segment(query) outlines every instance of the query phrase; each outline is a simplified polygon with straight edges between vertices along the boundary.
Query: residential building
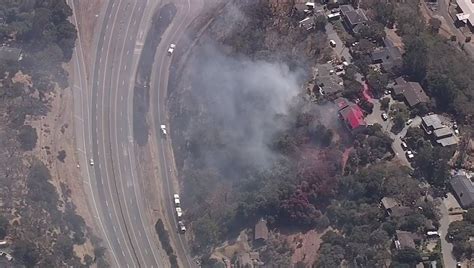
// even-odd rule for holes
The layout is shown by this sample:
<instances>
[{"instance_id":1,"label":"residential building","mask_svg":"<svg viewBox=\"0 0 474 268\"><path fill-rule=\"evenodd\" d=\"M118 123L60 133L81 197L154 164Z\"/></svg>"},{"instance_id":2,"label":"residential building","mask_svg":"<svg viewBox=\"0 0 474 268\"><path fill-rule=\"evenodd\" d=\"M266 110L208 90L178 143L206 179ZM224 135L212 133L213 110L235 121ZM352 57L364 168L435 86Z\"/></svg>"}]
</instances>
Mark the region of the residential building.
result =
<instances>
[{"instance_id":1,"label":"residential building","mask_svg":"<svg viewBox=\"0 0 474 268\"><path fill-rule=\"evenodd\" d=\"M310 30L314 28L314 18L312 17L306 17L306 18L298 22L300 27L305 29L309 31Z\"/></svg>"},{"instance_id":2,"label":"residential building","mask_svg":"<svg viewBox=\"0 0 474 268\"><path fill-rule=\"evenodd\" d=\"M344 87L343 86L343 80L336 72L332 64L318 64L314 71L314 76L316 83L316 85L322 95L335 95L343 91Z\"/></svg>"},{"instance_id":3,"label":"residential building","mask_svg":"<svg viewBox=\"0 0 474 268\"><path fill-rule=\"evenodd\" d=\"M459 138L455 136L453 129L444 125L438 115L433 114L422 117L422 122L421 126L427 134L432 136L435 141L443 147L455 145L459 142Z\"/></svg>"},{"instance_id":4,"label":"residential building","mask_svg":"<svg viewBox=\"0 0 474 268\"><path fill-rule=\"evenodd\" d=\"M368 20L363 10L361 9L354 9L352 5L341 5L340 7L340 11L342 15L344 22L345 25L350 32L354 33L358 33L359 31L359 27L364 24L367 23Z\"/></svg>"},{"instance_id":5,"label":"residential building","mask_svg":"<svg viewBox=\"0 0 474 268\"><path fill-rule=\"evenodd\" d=\"M21 49L4 46L0 47L0 60L13 61L18 61L22 59Z\"/></svg>"},{"instance_id":6,"label":"residential building","mask_svg":"<svg viewBox=\"0 0 474 268\"><path fill-rule=\"evenodd\" d=\"M267 225L267 221L263 219L260 219L255 226L254 231L254 240L257 242L259 242L263 243L268 239L269 233L268 227Z\"/></svg>"},{"instance_id":7,"label":"residential building","mask_svg":"<svg viewBox=\"0 0 474 268\"><path fill-rule=\"evenodd\" d=\"M351 102L344 98L339 98L334 101L338 107L339 111L339 117L343 120L346 127L353 133L358 132L366 128L367 124L364 119L364 115L362 111L358 105Z\"/></svg>"},{"instance_id":8,"label":"residential building","mask_svg":"<svg viewBox=\"0 0 474 268\"><path fill-rule=\"evenodd\" d=\"M464 23L474 32L474 1L472 0L456 0L457 8L458 12L459 12L456 16L458 20Z\"/></svg>"},{"instance_id":9,"label":"residential building","mask_svg":"<svg viewBox=\"0 0 474 268\"><path fill-rule=\"evenodd\" d=\"M419 238L416 234L406 231L396 230L396 239L394 242L397 249L411 248L415 249L416 247L415 240L419 240Z\"/></svg>"},{"instance_id":10,"label":"residential building","mask_svg":"<svg viewBox=\"0 0 474 268\"><path fill-rule=\"evenodd\" d=\"M411 212L411 210L409 207L403 206L399 203L396 199L388 197L384 197L381 201L381 204L388 216L399 217L405 216Z\"/></svg>"},{"instance_id":11,"label":"residential building","mask_svg":"<svg viewBox=\"0 0 474 268\"><path fill-rule=\"evenodd\" d=\"M471 207L474 207L474 186L472 181L467 176L463 175L456 175L450 180L450 184L455 196L463 209L467 209Z\"/></svg>"},{"instance_id":12,"label":"residential building","mask_svg":"<svg viewBox=\"0 0 474 268\"><path fill-rule=\"evenodd\" d=\"M396 78L396 84L393 88L393 91L396 96L400 96L404 98L407 103L410 107L414 107L420 103L426 103L430 101L430 98L426 94L420 84L416 82L408 82L402 78Z\"/></svg>"},{"instance_id":13,"label":"residential building","mask_svg":"<svg viewBox=\"0 0 474 268\"><path fill-rule=\"evenodd\" d=\"M401 66L403 61L402 59L402 55L399 49L393 45L393 43L389 41L385 38L383 42L387 45L385 47L377 49L371 53L372 64L380 64L384 71L389 72Z\"/></svg>"}]
</instances>

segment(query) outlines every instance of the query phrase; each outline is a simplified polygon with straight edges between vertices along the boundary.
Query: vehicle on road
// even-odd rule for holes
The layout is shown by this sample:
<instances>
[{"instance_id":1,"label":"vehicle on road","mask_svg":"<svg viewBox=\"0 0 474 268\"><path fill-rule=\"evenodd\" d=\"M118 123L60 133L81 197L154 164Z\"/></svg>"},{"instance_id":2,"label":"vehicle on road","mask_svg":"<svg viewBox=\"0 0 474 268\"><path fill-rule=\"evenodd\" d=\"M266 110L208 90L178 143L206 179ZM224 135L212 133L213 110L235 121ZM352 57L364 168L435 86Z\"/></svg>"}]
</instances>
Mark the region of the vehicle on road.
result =
<instances>
[{"instance_id":1,"label":"vehicle on road","mask_svg":"<svg viewBox=\"0 0 474 268\"><path fill-rule=\"evenodd\" d=\"M160 125L160 129L163 136L166 136L167 134L166 125Z\"/></svg>"},{"instance_id":2,"label":"vehicle on road","mask_svg":"<svg viewBox=\"0 0 474 268\"><path fill-rule=\"evenodd\" d=\"M174 194L173 196L174 200L174 203L176 207L179 207L180 205L180 198L178 194Z\"/></svg>"},{"instance_id":3,"label":"vehicle on road","mask_svg":"<svg viewBox=\"0 0 474 268\"><path fill-rule=\"evenodd\" d=\"M406 125L410 125L413 121L413 119L409 119L408 121L407 119Z\"/></svg>"},{"instance_id":4,"label":"vehicle on road","mask_svg":"<svg viewBox=\"0 0 474 268\"><path fill-rule=\"evenodd\" d=\"M169 48L168 49L168 54L171 55L172 55L176 47L176 45L174 44L170 44Z\"/></svg>"},{"instance_id":5,"label":"vehicle on road","mask_svg":"<svg viewBox=\"0 0 474 268\"><path fill-rule=\"evenodd\" d=\"M179 232L184 234L186 232L186 228L183 222L184 221L178 221L178 224Z\"/></svg>"},{"instance_id":6,"label":"vehicle on road","mask_svg":"<svg viewBox=\"0 0 474 268\"><path fill-rule=\"evenodd\" d=\"M401 144L401 146L403 150L407 150L408 148L407 144L405 143L407 142L402 141Z\"/></svg>"},{"instance_id":7,"label":"vehicle on road","mask_svg":"<svg viewBox=\"0 0 474 268\"><path fill-rule=\"evenodd\" d=\"M406 151L406 156L408 160L412 160L414 157L414 156L413 152L409 150L410 151Z\"/></svg>"},{"instance_id":8,"label":"vehicle on road","mask_svg":"<svg viewBox=\"0 0 474 268\"><path fill-rule=\"evenodd\" d=\"M388 116L387 113L382 113L382 115L381 116L384 121L388 120Z\"/></svg>"},{"instance_id":9,"label":"vehicle on road","mask_svg":"<svg viewBox=\"0 0 474 268\"><path fill-rule=\"evenodd\" d=\"M176 214L178 219L181 219L183 214L182 209L180 207L176 207Z\"/></svg>"},{"instance_id":10,"label":"vehicle on road","mask_svg":"<svg viewBox=\"0 0 474 268\"><path fill-rule=\"evenodd\" d=\"M330 40L329 43L331 47L335 48L336 46L336 42L334 40Z\"/></svg>"},{"instance_id":11,"label":"vehicle on road","mask_svg":"<svg viewBox=\"0 0 474 268\"><path fill-rule=\"evenodd\" d=\"M93 166L94 166L94 160L91 158L89 161L90 165Z\"/></svg>"}]
</instances>

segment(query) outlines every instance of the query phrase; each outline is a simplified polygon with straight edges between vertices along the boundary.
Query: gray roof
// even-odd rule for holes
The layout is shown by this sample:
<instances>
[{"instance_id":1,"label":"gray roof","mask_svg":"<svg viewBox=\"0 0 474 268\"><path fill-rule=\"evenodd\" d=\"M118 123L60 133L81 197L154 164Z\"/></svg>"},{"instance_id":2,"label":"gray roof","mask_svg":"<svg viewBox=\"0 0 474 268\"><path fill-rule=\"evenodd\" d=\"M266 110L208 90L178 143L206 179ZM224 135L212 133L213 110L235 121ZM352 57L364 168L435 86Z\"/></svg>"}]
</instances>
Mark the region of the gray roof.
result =
<instances>
[{"instance_id":1,"label":"gray roof","mask_svg":"<svg viewBox=\"0 0 474 268\"><path fill-rule=\"evenodd\" d=\"M401 248L415 248L416 246L414 242L415 235L414 234L410 232L397 230L396 233L397 239L400 243Z\"/></svg>"},{"instance_id":2,"label":"gray roof","mask_svg":"<svg viewBox=\"0 0 474 268\"><path fill-rule=\"evenodd\" d=\"M436 138L438 138L448 136L452 136L454 134L452 130L450 128L446 127L444 127L434 130L434 134Z\"/></svg>"},{"instance_id":3,"label":"gray roof","mask_svg":"<svg viewBox=\"0 0 474 268\"><path fill-rule=\"evenodd\" d=\"M347 20L351 27L367 22L368 20L363 10L359 9L355 10L352 6L353 5L341 5L340 8L342 14Z\"/></svg>"},{"instance_id":4,"label":"gray roof","mask_svg":"<svg viewBox=\"0 0 474 268\"><path fill-rule=\"evenodd\" d=\"M395 94L398 95L403 95L405 98L408 104L412 107L419 103L425 102L429 102L429 97L428 97L419 83L415 82L407 82L402 78L400 77L396 79L396 83L397 83L393 88Z\"/></svg>"},{"instance_id":5,"label":"gray roof","mask_svg":"<svg viewBox=\"0 0 474 268\"><path fill-rule=\"evenodd\" d=\"M269 233L267 225L267 221L263 219L262 219L255 225L255 229L254 238L256 240L260 239L265 240L269 239L268 238L268 233Z\"/></svg>"},{"instance_id":6,"label":"gray roof","mask_svg":"<svg viewBox=\"0 0 474 268\"><path fill-rule=\"evenodd\" d=\"M399 202L395 199L390 197L383 197L381 201L382 204L385 209L390 209L397 206L400 206Z\"/></svg>"},{"instance_id":7,"label":"gray roof","mask_svg":"<svg viewBox=\"0 0 474 268\"><path fill-rule=\"evenodd\" d=\"M16 61L20 60L21 54L21 49L3 46L1 47L0 48L0 60L3 60Z\"/></svg>"},{"instance_id":8,"label":"gray roof","mask_svg":"<svg viewBox=\"0 0 474 268\"><path fill-rule=\"evenodd\" d=\"M473 206L474 204L474 186L470 179L463 175L456 175L451 179L450 183L453 190L459 201L461 206L465 209L466 209Z\"/></svg>"},{"instance_id":9,"label":"gray roof","mask_svg":"<svg viewBox=\"0 0 474 268\"><path fill-rule=\"evenodd\" d=\"M438 143L444 147L454 145L458 143L459 141L457 137L455 136L449 136L451 137L441 138L443 139L438 139L437 142Z\"/></svg>"},{"instance_id":10,"label":"gray roof","mask_svg":"<svg viewBox=\"0 0 474 268\"><path fill-rule=\"evenodd\" d=\"M430 127L434 129L435 130L441 128L445 127L444 126L441 121L437 114L432 114L422 117L422 119L423 123L428 127Z\"/></svg>"},{"instance_id":11,"label":"gray roof","mask_svg":"<svg viewBox=\"0 0 474 268\"><path fill-rule=\"evenodd\" d=\"M342 82L343 82L342 78L337 75L336 73L330 74L330 69L331 71L334 67L330 64L319 64L316 69L317 73L315 79L317 83L323 90L326 94L334 94L342 91L343 87Z\"/></svg>"}]
</instances>

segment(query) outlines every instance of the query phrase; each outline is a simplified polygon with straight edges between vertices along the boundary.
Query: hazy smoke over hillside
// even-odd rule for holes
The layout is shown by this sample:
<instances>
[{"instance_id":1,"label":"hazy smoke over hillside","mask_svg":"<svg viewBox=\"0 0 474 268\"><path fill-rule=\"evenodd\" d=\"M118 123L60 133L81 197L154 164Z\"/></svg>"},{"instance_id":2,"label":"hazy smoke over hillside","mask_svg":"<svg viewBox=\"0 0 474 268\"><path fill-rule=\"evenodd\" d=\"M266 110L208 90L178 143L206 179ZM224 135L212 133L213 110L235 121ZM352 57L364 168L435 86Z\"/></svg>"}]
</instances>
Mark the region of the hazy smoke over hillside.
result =
<instances>
[{"instance_id":1,"label":"hazy smoke over hillside","mask_svg":"<svg viewBox=\"0 0 474 268\"><path fill-rule=\"evenodd\" d=\"M192 94L203 115L205 122L193 122L193 130L191 134L194 138L207 136L209 140L197 140L201 160L212 166L228 171L244 168L248 165L264 165L270 163L273 157L268 145L271 141L271 137L279 127L276 119L279 115L286 114L290 103L300 90L302 76L300 72L291 71L285 64L251 60L247 58L227 56L214 46L207 46L196 53L197 59L193 62L192 89Z\"/></svg>"}]
</instances>

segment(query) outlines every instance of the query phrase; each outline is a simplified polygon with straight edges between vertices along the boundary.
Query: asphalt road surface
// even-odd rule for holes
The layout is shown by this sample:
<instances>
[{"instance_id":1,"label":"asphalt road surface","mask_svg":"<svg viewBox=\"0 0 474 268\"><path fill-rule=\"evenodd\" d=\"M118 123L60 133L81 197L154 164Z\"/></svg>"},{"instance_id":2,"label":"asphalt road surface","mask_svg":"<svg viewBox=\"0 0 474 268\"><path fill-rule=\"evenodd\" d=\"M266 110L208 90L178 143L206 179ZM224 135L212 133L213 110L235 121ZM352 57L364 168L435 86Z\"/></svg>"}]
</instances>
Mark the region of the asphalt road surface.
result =
<instances>
[{"instance_id":1,"label":"asphalt road surface","mask_svg":"<svg viewBox=\"0 0 474 268\"><path fill-rule=\"evenodd\" d=\"M91 53L92 59L91 73L87 76L84 59L84 52L79 39L73 58L74 77L73 81L76 141L84 182L88 186L90 198L89 203L90 208L95 217L106 246L109 250L112 267L165 267L167 256L160 254L158 239L154 231L154 219L147 218L145 196L141 194L137 173L134 155L133 126L133 88L137 62L141 52L147 27L151 24L151 10L162 2L143 0L111 0L106 2L103 9L97 13L99 23L96 27L95 40ZM192 9L190 0L176 0L177 15L165 33L156 56L155 66L159 69L159 85L156 89L160 94L160 100L154 106L160 114L156 115L161 122L161 116L165 114L165 100L170 58L165 55L169 40L178 40L198 9ZM173 233L171 235L177 245L177 255L185 266L192 266L192 261L189 257L184 238ZM162 157L160 161L163 171L160 178L170 185L167 164L168 154L162 142L160 148ZM167 208L171 205L171 194L163 199L167 201ZM174 214L167 213L171 223L175 221ZM78 2L70 0L69 3L73 10ZM195 3L202 5L202 1L193 1L193 8ZM89 160L94 159L94 165L90 165ZM74 15L72 22L77 25Z\"/></svg>"}]
</instances>

